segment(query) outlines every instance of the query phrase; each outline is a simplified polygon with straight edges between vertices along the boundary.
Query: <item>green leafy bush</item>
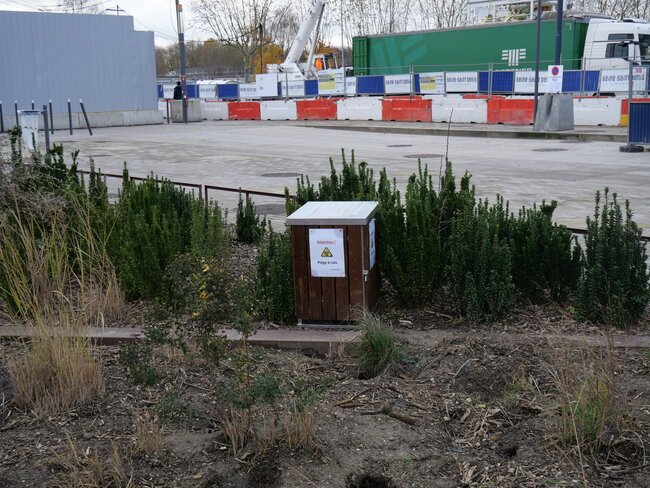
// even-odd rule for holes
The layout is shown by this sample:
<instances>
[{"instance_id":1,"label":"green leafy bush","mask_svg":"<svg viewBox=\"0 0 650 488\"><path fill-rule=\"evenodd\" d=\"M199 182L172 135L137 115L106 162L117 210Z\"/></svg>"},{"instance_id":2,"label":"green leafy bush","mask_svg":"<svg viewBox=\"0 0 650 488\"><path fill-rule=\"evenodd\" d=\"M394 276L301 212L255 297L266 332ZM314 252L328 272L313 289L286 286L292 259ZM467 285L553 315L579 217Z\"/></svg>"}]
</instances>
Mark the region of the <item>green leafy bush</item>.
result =
<instances>
[{"instance_id":1,"label":"green leafy bush","mask_svg":"<svg viewBox=\"0 0 650 488\"><path fill-rule=\"evenodd\" d=\"M475 322L500 319L509 313L514 302L515 290L512 275L512 259L507 240L501 236L501 228L508 222L508 208L499 196L495 205L489 205L488 201L479 201L475 208L464 210L453 222L449 245L450 253L450 263L447 271L450 295L457 311Z\"/></svg>"},{"instance_id":2,"label":"green leafy bush","mask_svg":"<svg viewBox=\"0 0 650 488\"><path fill-rule=\"evenodd\" d=\"M554 300L564 300L575 291L580 274L581 258L581 250L576 239L566 227L553 224L552 217L557 205L556 200L548 204L543 201L540 207L521 208L517 217L511 219L507 228L512 258L513 279L517 290L530 300L545 299L547 294Z\"/></svg>"},{"instance_id":3,"label":"green leafy bush","mask_svg":"<svg viewBox=\"0 0 650 488\"><path fill-rule=\"evenodd\" d=\"M133 343L125 345L120 348L119 357L120 362L126 367L131 381L135 384L141 384L145 386L151 386L155 384L160 377L159 373L151 364L153 351L151 346L146 343Z\"/></svg>"},{"instance_id":4,"label":"green leafy bush","mask_svg":"<svg viewBox=\"0 0 650 488\"><path fill-rule=\"evenodd\" d=\"M402 357L402 352L391 330L376 316L370 313L365 313L359 324L361 335L354 354L360 377L367 378L372 378L383 372L389 366Z\"/></svg>"},{"instance_id":5,"label":"green leafy bush","mask_svg":"<svg viewBox=\"0 0 650 488\"><path fill-rule=\"evenodd\" d=\"M264 234L266 226L266 218L262 219L256 214L256 210L251 198L247 197L243 199L240 193L236 217L236 236L239 241L249 243L259 243Z\"/></svg>"},{"instance_id":6,"label":"green leafy bush","mask_svg":"<svg viewBox=\"0 0 650 488\"><path fill-rule=\"evenodd\" d=\"M270 227L267 241L262 246L259 251L257 262L258 294L258 310L268 319L281 322L289 322L295 315L293 281L293 270L291 250L291 233L289 229L283 234L275 233Z\"/></svg>"},{"instance_id":7,"label":"green leafy bush","mask_svg":"<svg viewBox=\"0 0 650 488\"><path fill-rule=\"evenodd\" d=\"M647 258L645 243L641 241L642 231L633 220L629 202L625 201L625 211L624 215L615 193L611 195L606 187L602 202L600 192L596 192L594 218L587 218L587 232L584 254L584 267L579 281L577 309L579 318L599 323L607 323L619 326L628 325L639 319L644 312L650 299L649 278L646 262Z\"/></svg>"}]
</instances>

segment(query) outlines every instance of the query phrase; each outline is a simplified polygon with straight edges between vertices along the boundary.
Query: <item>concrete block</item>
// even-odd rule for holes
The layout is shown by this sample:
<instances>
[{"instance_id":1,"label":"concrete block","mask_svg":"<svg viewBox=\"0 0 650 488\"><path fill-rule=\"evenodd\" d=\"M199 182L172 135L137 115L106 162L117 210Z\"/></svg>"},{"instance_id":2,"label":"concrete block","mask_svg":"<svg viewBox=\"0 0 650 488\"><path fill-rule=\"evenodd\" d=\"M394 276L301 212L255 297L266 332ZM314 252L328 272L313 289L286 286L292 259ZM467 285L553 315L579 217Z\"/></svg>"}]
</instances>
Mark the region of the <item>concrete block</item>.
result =
<instances>
[{"instance_id":1,"label":"concrete block","mask_svg":"<svg viewBox=\"0 0 650 488\"><path fill-rule=\"evenodd\" d=\"M381 97L357 97L355 98L349 98L337 101L338 111L337 116L338 120L382 120L382 101Z\"/></svg>"},{"instance_id":2,"label":"concrete block","mask_svg":"<svg viewBox=\"0 0 650 488\"><path fill-rule=\"evenodd\" d=\"M459 123L487 123L487 103L486 99L466 99L459 97L448 97L437 95L428 95L424 97L432 100L432 120L435 122L448 122Z\"/></svg>"},{"instance_id":3,"label":"concrete block","mask_svg":"<svg viewBox=\"0 0 650 488\"><path fill-rule=\"evenodd\" d=\"M621 104L621 99L613 98L592 98L578 98L574 99L574 121L575 125L596 126L618 126L620 122Z\"/></svg>"},{"instance_id":4,"label":"concrete block","mask_svg":"<svg viewBox=\"0 0 650 488\"><path fill-rule=\"evenodd\" d=\"M261 109L261 120L297 120L297 109L295 100L275 100L273 101L263 101L260 103Z\"/></svg>"},{"instance_id":5,"label":"concrete block","mask_svg":"<svg viewBox=\"0 0 650 488\"><path fill-rule=\"evenodd\" d=\"M202 117L207 120L228 120L228 102L208 101L201 101L201 105Z\"/></svg>"},{"instance_id":6,"label":"concrete block","mask_svg":"<svg viewBox=\"0 0 650 488\"><path fill-rule=\"evenodd\" d=\"M573 96L569 94L555 94L551 95L544 95L539 98L537 112L535 115L534 130L539 131L556 131L575 130L574 119Z\"/></svg>"},{"instance_id":7,"label":"concrete block","mask_svg":"<svg viewBox=\"0 0 650 488\"><path fill-rule=\"evenodd\" d=\"M187 100L188 104L188 108L187 112L188 122L199 122L202 120L201 109L201 105L200 100L196 99ZM171 115L173 123L183 123L182 100L174 100L171 105Z\"/></svg>"}]
</instances>

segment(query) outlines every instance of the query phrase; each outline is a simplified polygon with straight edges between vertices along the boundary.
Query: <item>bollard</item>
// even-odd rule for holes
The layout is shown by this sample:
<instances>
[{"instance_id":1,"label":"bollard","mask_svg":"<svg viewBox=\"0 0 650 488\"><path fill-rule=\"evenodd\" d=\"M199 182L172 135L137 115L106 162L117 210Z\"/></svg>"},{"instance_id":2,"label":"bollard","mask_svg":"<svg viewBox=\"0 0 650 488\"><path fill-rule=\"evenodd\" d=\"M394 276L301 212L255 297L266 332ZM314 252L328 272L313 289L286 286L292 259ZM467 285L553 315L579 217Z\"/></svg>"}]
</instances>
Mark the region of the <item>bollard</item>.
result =
<instances>
[{"instance_id":1,"label":"bollard","mask_svg":"<svg viewBox=\"0 0 650 488\"><path fill-rule=\"evenodd\" d=\"M166 105L167 123L168 124L170 124L170 101L168 100L165 101Z\"/></svg>"},{"instance_id":2,"label":"bollard","mask_svg":"<svg viewBox=\"0 0 650 488\"><path fill-rule=\"evenodd\" d=\"M34 110L35 110L35 101L33 100L31 100L31 109Z\"/></svg>"},{"instance_id":3,"label":"bollard","mask_svg":"<svg viewBox=\"0 0 650 488\"><path fill-rule=\"evenodd\" d=\"M4 125L3 114L2 101L0 101L0 133L4 133Z\"/></svg>"},{"instance_id":4,"label":"bollard","mask_svg":"<svg viewBox=\"0 0 650 488\"><path fill-rule=\"evenodd\" d=\"M49 132L48 113L48 109L47 105L43 105L43 111L42 111L44 122L44 129L46 148L46 152L50 152L50 137Z\"/></svg>"},{"instance_id":5,"label":"bollard","mask_svg":"<svg viewBox=\"0 0 650 488\"><path fill-rule=\"evenodd\" d=\"M16 126L19 126L18 108L18 102L16 101L14 102L15 116Z\"/></svg>"},{"instance_id":6,"label":"bollard","mask_svg":"<svg viewBox=\"0 0 650 488\"><path fill-rule=\"evenodd\" d=\"M67 102L68 110L69 132L71 136L72 134L73 136L72 116L71 107L71 101L69 98Z\"/></svg>"},{"instance_id":7,"label":"bollard","mask_svg":"<svg viewBox=\"0 0 650 488\"><path fill-rule=\"evenodd\" d=\"M50 124L50 128L51 134L54 134L53 112L52 105L52 100L49 100L49 112Z\"/></svg>"},{"instance_id":8,"label":"bollard","mask_svg":"<svg viewBox=\"0 0 650 488\"><path fill-rule=\"evenodd\" d=\"M92 137L93 134L88 118L86 110L82 99L80 99L80 104L89 133Z\"/></svg>"}]
</instances>

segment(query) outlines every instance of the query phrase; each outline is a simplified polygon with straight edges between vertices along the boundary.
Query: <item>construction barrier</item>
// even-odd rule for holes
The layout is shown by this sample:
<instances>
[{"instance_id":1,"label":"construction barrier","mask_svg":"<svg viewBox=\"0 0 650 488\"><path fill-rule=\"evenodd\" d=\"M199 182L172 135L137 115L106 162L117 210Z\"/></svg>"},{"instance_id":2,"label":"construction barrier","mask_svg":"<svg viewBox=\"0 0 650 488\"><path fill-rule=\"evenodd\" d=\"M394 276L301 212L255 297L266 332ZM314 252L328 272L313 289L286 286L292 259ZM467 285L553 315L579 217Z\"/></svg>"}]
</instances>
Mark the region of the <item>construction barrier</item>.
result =
<instances>
[{"instance_id":1,"label":"construction barrier","mask_svg":"<svg viewBox=\"0 0 650 488\"><path fill-rule=\"evenodd\" d=\"M482 99L486 100L489 99L500 99L502 100L506 98L504 95L498 95L476 94L463 94L462 97L464 99Z\"/></svg>"},{"instance_id":2,"label":"construction barrier","mask_svg":"<svg viewBox=\"0 0 650 488\"><path fill-rule=\"evenodd\" d=\"M468 99L457 97L450 97L430 96L432 103L432 122L439 122L468 123L487 123L487 100L478 98Z\"/></svg>"},{"instance_id":3,"label":"construction barrier","mask_svg":"<svg viewBox=\"0 0 650 488\"><path fill-rule=\"evenodd\" d=\"M261 120L297 120L297 113L296 102L293 100L278 100L276 101L264 101L260 103L261 111Z\"/></svg>"},{"instance_id":4,"label":"construction barrier","mask_svg":"<svg viewBox=\"0 0 650 488\"><path fill-rule=\"evenodd\" d=\"M260 103L255 101L249 101L245 102L228 102L228 120L260 120L261 116Z\"/></svg>"},{"instance_id":5,"label":"construction barrier","mask_svg":"<svg viewBox=\"0 0 650 488\"><path fill-rule=\"evenodd\" d=\"M297 120L337 120L337 103L339 99L330 99L297 100L296 104L297 108Z\"/></svg>"},{"instance_id":6,"label":"construction barrier","mask_svg":"<svg viewBox=\"0 0 650 488\"><path fill-rule=\"evenodd\" d=\"M337 102L338 120L382 120L382 103L381 98L375 97L359 97L340 100Z\"/></svg>"},{"instance_id":7,"label":"construction barrier","mask_svg":"<svg viewBox=\"0 0 650 488\"><path fill-rule=\"evenodd\" d=\"M574 99L574 124L577 126L615 126L620 123L621 103L620 99L604 97L578 97Z\"/></svg>"},{"instance_id":8,"label":"construction barrier","mask_svg":"<svg viewBox=\"0 0 650 488\"><path fill-rule=\"evenodd\" d=\"M517 99L504 99L494 98L487 101L487 106L488 110L487 117L487 122L490 124L527 125L534 123L534 100L521 98Z\"/></svg>"},{"instance_id":9,"label":"construction barrier","mask_svg":"<svg viewBox=\"0 0 650 488\"><path fill-rule=\"evenodd\" d=\"M226 102L210 101L202 101L201 104L202 118L208 120L228 120L229 116L228 103Z\"/></svg>"},{"instance_id":10,"label":"construction barrier","mask_svg":"<svg viewBox=\"0 0 650 488\"><path fill-rule=\"evenodd\" d=\"M391 97L382 99L382 120L387 121L425 122L432 122L432 104L430 99L413 98Z\"/></svg>"},{"instance_id":11,"label":"construction barrier","mask_svg":"<svg viewBox=\"0 0 650 488\"><path fill-rule=\"evenodd\" d=\"M628 98L623 99L621 105L620 120L619 122L621 126L626 127L628 126L629 117ZM650 98L633 98L633 102L646 102L650 101Z\"/></svg>"}]
</instances>

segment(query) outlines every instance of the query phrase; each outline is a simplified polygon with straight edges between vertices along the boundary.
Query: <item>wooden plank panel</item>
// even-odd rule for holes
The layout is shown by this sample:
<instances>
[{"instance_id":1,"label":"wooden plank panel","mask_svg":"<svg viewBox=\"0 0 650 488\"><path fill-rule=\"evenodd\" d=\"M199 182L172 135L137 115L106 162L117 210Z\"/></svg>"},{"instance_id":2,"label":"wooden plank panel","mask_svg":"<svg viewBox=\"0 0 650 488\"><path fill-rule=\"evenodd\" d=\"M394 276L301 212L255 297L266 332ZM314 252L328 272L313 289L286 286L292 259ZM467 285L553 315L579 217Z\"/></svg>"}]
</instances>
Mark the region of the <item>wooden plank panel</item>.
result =
<instances>
[{"instance_id":1,"label":"wooden plank panel","mask_svg":"<svg viewBox=\"0 0 650 488\"><path fill-rule=\"evenodd\" d=\"M308 288L308 276L307 245L306 228L303 226L292 226L292 236L293 271L294 275L294 297L296 318L305 319L309 311L308 305L309 301Z\"/></svg>"},{"instance_id":2,"label":"wooden plank panel","mask_svg":"<svg viewBox=\"0 0 650 488\"><path fill-rule=\"evenodd\" d=\"M363 291L361 233L363 227L359 226L348 226L348 240L347 238L348 249L347 255L349 260L349 277L351 316L357 319L362 309L363 299Z\"/></svg>"},{"instance_id":3,"label":"wooden plank panel","mask_svg":"<svg viewBox=\"0 0 650 488\"><path fill-rule=\"evenodd\" d=\"M336 295L335 278L321 278L322 296L322 307L323 313L322 320L336 320ZM332 228L328 226L319 226L322 228Z\"/></svg>"},{"instance_id":4,"label":"wooden plank panel","mask_svg":"<svg viewBox=\"0 0 650 488\"><path fill-rule=\"evenodd\" d=\"M370 286L373 291L373 298L369 306L370 310L374 310L379 300L381 288L381 280L380 265L378 249L379 235L378 227L375 222L375 248L376 252L375 261L375 265L370 273L370 279L371 281Z\"/></svg>"},{"instance_id":5,"label":"wooden plank panel","mask_svg":"<svg viewBox=\"0 0 650 488\"><path fill-rule=\"evenodd\" d=\"M349 245L347 240L348 238L348 226L343 226L346 257L345 261L346 265L346 276L343 278L335 278L336 300L336 320L343 321L348 320L350 315L349 276L350 278L348 253Z\"/></svg>"},{"instance_id":6,"label":"wooden plank panel","mask_svg":"<svg viewBox=\"0 0 650 488\"><path fill-rule=\"evenodd\" d=\"M308 240L309 240L309 228L318 228L318 226L314 226L310 227L307 227L307 238L306 238L308 249L308 264L309 272L308 276L309 296L309 320L323 320L322 295L322 288L321 283L322 279L317 277L313 277L311 271L311 259Z\"/></svg>"}]
</instances>

